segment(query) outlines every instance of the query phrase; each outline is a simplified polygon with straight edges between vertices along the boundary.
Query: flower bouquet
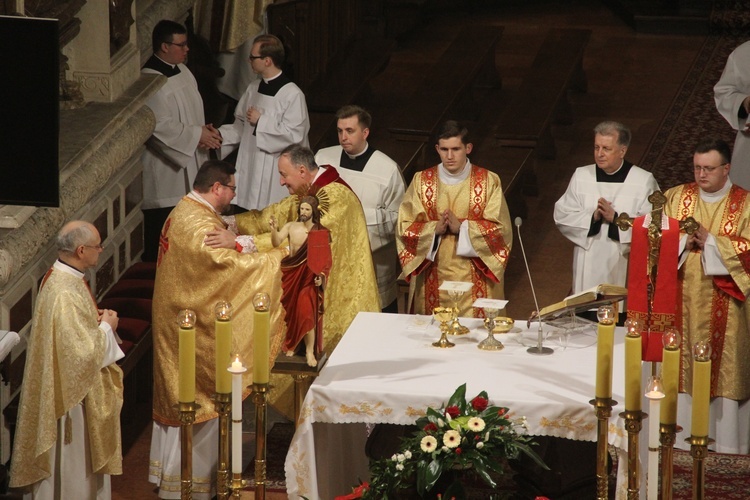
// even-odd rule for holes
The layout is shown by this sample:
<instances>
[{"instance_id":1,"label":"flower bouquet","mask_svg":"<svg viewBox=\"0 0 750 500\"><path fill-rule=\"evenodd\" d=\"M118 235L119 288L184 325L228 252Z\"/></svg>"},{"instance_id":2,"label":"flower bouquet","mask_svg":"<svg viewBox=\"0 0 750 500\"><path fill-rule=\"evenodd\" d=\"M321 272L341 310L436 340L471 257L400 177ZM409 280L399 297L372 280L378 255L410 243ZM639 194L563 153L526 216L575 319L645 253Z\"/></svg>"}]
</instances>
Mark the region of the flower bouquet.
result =
<instances>
[{"instance_id":1,"label":"flower bouquet","mask_svg":"<svg viewBox=\"0 0 750 500\"><path fill-rule=\"evenodd\" d=\"M548 469L539 457L531 448L531 438L524 434L527 425L524 417L514 420L508 418L508 408L489 405L487 393L483 391L468 402L465 397L466 385L462 384L453 394L446 405L439 409L427 408L426 415L415 422L418 429L412 436L404 438L400 450L391 457L372 462L370 467L371 481L364 488L360 487L361 498L384 500L397 498L405 490L415 488L417 496L422 498L432 490L445 471L456 470L471 470L491 488L496 488L496 483L492 476L503 473L503 459L515 459L522 453L528 455L542 467ZM464 498L463 486L455 480L443 493L443 498Z\"/></svg>"}]
</instances>

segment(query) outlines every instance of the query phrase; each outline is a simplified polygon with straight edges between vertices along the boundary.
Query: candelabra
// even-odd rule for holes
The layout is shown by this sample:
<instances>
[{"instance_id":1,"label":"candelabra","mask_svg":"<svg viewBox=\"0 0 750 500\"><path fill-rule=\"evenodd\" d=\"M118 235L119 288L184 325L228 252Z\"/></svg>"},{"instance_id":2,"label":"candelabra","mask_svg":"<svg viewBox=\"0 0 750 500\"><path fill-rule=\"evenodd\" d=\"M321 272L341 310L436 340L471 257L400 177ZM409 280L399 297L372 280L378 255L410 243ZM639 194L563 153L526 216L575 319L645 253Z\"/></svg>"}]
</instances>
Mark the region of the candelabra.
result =
<instances>
[{"instance_id":1,"label":"candelabra","mask_svg":"<svg viewBox=\"0 0 750 500\"><path fill-rule=\"evenodd\" d=\"M214 394L215 408L218 414L219 428L219 433L217 479L217 483L216 487L217 493L217 500L227 500L230 494L229 467L229 422L231 407L231 393L218 393Z\"/></svg>"},{"instance_id":2,"label":"candelabra","mask_svg":"<svg viewBox=\"0 0 750 500\"><path fill-rule=\"evenodd\" d=\"M683 429L675 424L666 424L662 423L660 427L661 471L661 500L672 500L673 470L673 451L676 440L676 434Z\"/></svg>"},{"instance_id":3,"label":"candelabra","mask_svg":"<svg viewBox=\"0 0 750 500\"><path fill-rule=\"evenodd\" d=\"M610 398L599 398L597 397L589 402L594 406L597 419L597 452L596 465L597 487L597 500L607 500L608 496L608 479L607 466L608 444L608 427L613 407L618 403Z\"/></svg>"},{"instance_id":4,"label":"candelabra","mask_svg":"<svg viewBox=\"0 0 750 500\"><path fill-rule=\"evenodd\" d=\"M626 410L620 413L620 417L625 420L625 427L628 434L628 449L627 468L628 481L627 496L628 500L638 500L640 492L638 454L639 456L639 434L642 428L642 422L648 415L640 410Z\"/></svg>"},{"instance_id":5,"label":"candelabra","mask_svg":"<svg viewBox=\"0 0 750 500\"><path fill-rule=\"evenodd\" d=\"M267 407L267 400L269 387L269 383L254 383L252 397L256 412L256 444L255 467L255 500L265 500L266 482L266 429Z\"/></svg>"},{"instance_id":6,"label":"candelabra","mask_svg":"<svg viewBox=\"0 0 750 500\"><path fill-rule=\"evenodd\" d=\"M693 473L692 478L693 500L703 500L705 497L705 462L708 452L708 445L714 441L706 436L694 436L686 438L686 442L690 443L691 447L690 452L693 459Z\"/></svg>"},{"instance_id":7,"label":"candelabra","mask_svg":"<svg viewBox=\"0 0 750 500\"><path fill-rule=\"evenodd\" d=\"M181 425L180 435L181 443L181 500L192 500L192 448L193 426L196 411L201 406L193 402L181 402L177 405L179 412L179 418Z\"/></svg>"}]
</instances>

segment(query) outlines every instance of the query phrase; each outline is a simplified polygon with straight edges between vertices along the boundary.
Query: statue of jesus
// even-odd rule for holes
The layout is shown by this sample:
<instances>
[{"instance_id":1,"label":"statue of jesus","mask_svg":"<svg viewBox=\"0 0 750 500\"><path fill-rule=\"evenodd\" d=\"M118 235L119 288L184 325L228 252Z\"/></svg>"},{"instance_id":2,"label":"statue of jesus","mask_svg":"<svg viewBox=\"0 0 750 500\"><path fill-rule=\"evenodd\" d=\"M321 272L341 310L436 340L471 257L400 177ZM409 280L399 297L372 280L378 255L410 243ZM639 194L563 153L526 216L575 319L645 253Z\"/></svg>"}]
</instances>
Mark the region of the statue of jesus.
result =
<instances>
[{"instance_id":1,"label":"statue of jesus","mask_svg":"<svg viewBox=\"0 0 750 500\"><path fill-rule=\"evenodd\" d=\"M287 333L283 348L287 356L293 356L300 342L304 339L306 363L313 368L317 365L316 355L322 348L322 338L323 289L326 274L316 274L307 266L308 252L308 236L311 231L327 229L320 224L320 213L318 209L318 200L313 196L305 196L300 202L298 212L298 220L287 223L279 229L275 217L271 216L269 222L271 229L271 242L276 247L288 239L290 254L281 261L282 281L283 291L281 300L286 312Z\"/></svg>"}]
</instances>

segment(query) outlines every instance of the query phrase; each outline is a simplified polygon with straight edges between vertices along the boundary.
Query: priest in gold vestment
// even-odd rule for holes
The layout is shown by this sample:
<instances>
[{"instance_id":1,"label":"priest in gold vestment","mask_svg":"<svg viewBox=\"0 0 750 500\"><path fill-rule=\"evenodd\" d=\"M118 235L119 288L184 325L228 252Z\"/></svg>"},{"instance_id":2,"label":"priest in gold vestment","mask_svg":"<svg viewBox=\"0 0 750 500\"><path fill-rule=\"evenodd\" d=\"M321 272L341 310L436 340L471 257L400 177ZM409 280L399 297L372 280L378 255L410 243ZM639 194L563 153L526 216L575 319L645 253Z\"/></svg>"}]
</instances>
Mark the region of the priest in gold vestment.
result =
<instances>
[{"instance_id":1,"label":"priest in gold vestment","mask_svg":"<svg viewBox=\"0 0 750 500\"><path fill-rule=\"evenodd\" d=\"M215 230L226 226L219 214L228 208L234 196L234 166L223 161L209 160L199 170L191 192L179 202L166 221L161 235L153 302L154 380L153 425L149 479L159 486L159 498L180 498L180 478L179 415L175 405L178 401L178 336L177 315L181 309L192 309L196 314L196 401L200 406L195 415L193 446L193 498L210 499L215 481L218 447L217 415L212 397L215 391L215 304L224 299L233 305L233 349L246 366L252 367L253 353L253 297L260 292L268 293L272 303L278 303L281 296L280 262L286 252L282 250L248 254L239 253L237 249L212 248L210 244ZM269 360L271 365L284 339L283 310L277 308L271 311L271 350ZM244 397L249 396L253 372L249 368L243 379Z\"/></svg>"},{"instance_id":2,"label":"priest in gold vestment","mask_svg":"<svg viewBox=\"0 0 750 500\"><path fill-rule=\"evenodd\" d=\"M499 176L485 169L471 164L467 156L472 150L467 129L452 121L447 121L439 133L436 148L443 163L416 174L405 194L399 211L397 247L404 277L410 284L409 302L416 314L430 314L435 306L452 304L447 295L440 297L439 287L443 281L460 281L473 283L471 293L464 293L459 302L459 315L481 316L481 309L472 310L471 304L478 298L504 299L504 274L512 244L512 232L508 208L503 195Z\"/></svg>"},{"instance_id":3,"label":"priest in gold vestment","mask_svg":"<svg viewBox=\"0 0 750 500\"><path fill-rule=\"evenodd\" d=\"M688 418L691 401L687 393L691 392L693 371L692 348L697 341L708 340L712 347L711 399L709 436L716 440L715 451L748 454L750 423L750 378L747 374L750 370L750 310L746 302L750 288L750 193L731 182L729 176L731 155L729 146L722 140L706 139L697 144L693 158L695 182L674 187L666 192L667 202L664 210L669 216L682 220L692 216L701 226L693 235L683 235L680 244L680 258L681 332L683 337L678 422L685 430L690 428ZM684 441L678 438L678 446Z\"/></svg>"},{"instance_id":4,"label":"priest in gold vestment","mask_svg":"<svg viewBox=\"0 0 750 500\"><path fill-rule=\"evenodd\" d=\"M273 214L280 226L297 218L299 200L295 194L314 192L320 203L321 218L319 222L331 232L332 267L326 285L324 303L323 330L323 349L330 354L359 311L377 312L381 310L377 285L363 210L357 197L332 166L317 166L312 151L303 146L291 145L281 152L278 164L282 184L292 195L259 211L254 210L235 216L239 233L255 235L255 243L260 251L271 247L269 220ZM275 389L270 393L271 403L286 415L291 417L293 407L292 378L288 375L271 375L271 383Z\"/></svg>"},{"instance_id":5,"label":"priest in gold vestment","mask_svg":"<svg viewBox=\"0 0 750 500\"><path fill-rule=\"evenodd\" d=\"M123 372L115 362L124 356L118 345L115 330L118 324L117 314L110 310L99 310L84 277L85 270L96 267L102 249L100 235L94 226L84 221L71 221L63 227L57 237L58 259L44 278L36 302L26 359L12 458L10 486L26 487L32 499L111 499L110 474L122 474L120 418L123 396Z\"/></svg>"}]
</instances>

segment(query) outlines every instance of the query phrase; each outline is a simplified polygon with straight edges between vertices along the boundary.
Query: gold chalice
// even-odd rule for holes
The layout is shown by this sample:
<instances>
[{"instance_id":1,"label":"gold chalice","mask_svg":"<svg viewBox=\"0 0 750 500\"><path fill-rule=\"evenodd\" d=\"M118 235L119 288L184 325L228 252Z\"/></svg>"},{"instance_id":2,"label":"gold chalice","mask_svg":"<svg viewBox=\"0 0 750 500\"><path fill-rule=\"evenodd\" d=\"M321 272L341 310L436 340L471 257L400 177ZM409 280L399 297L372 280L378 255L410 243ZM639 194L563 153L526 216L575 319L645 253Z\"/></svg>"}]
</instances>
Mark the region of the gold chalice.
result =
<instances>
[{"instance_id":1,"label":"gold chalice","mask_svg":"<svg viewBox=\"0 0 750 500\"><path fill-rule=\"evenodd\" d=\"M449 290L448 294L451 299L453 303L453 315L449 333L452 335L464 335L469 333L469 328L464 326L459 323L458 316L459 309L458 308L458 302L460 298L464 292L460 290Z\"/></svg>"},{"instance_id":2,"label":"gold chalice","mask_svg":"<svg viewBox=\"0 0 750 500\"><path fill-rule=\"evenodd\" d=\"M495 351L504 349L504 345L501 342L494 338L494 332L496 325L496 319L499 313L499 309L491 308L484 308L485 318L486 316L485 325L488 331L488 337L479 343L477 347L483 350L493 350Z\"/></svg>"},{"instance_id":3,"label":"gold chalice","mask_svg":"<svg viewBox=\"0 0 750 500\"><path fill-rule=\"evenodd\" d=\"M433 317L440 322L441 338L432 344L433 346L441 348L449 348L454 346L455 344L451 342L447 339L447 334L449 330L449 323L453 318L453 308L443 307L435 307L433 310Z\"/></svg>"},{"instance_id":4,"label":"gold chalice","mask_svg":"<svg viewBox=\"0 0 750 500\"><path fill-rule=\"evenodd\" d=\"M493 332L503 334L508 333L514 326L514 319L507 317L498 317L494 319L494 327ZM489 328L489 318L485 318L484 321L485 328Z\"/></svg>"}]
</instances>

